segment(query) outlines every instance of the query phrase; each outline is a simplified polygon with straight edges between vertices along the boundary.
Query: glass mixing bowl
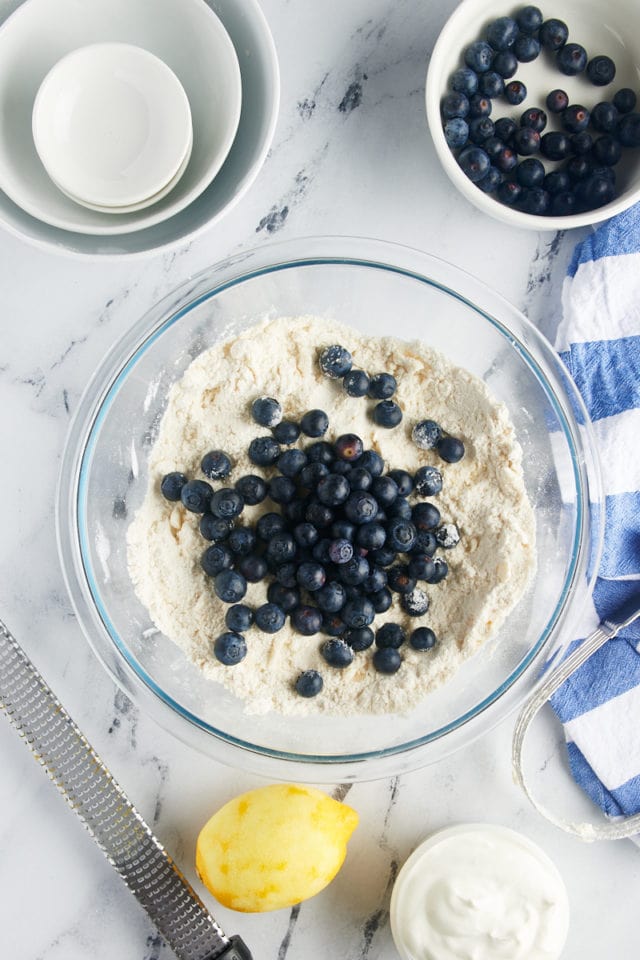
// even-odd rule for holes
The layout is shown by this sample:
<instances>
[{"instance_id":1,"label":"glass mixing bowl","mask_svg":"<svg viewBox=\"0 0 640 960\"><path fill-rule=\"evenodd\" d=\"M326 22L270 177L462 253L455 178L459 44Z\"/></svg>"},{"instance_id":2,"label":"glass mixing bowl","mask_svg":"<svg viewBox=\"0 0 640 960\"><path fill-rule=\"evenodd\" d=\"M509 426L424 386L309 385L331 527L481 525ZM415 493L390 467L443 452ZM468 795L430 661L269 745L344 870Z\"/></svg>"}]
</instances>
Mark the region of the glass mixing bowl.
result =
<instances>
[{"instance_id":1,"label":"glass mixing bowl","mask_svg":"<svg viewBox=\"0 0 640 960\"><path fill-rule=\"evenodd\" d=\"M584 603L601 544L599 475L590 428L580 397L551 346L516 309L475 279L451 265L411 249L372 240L329 238L275 244L233 257L189 281L150 310L111 351L88 386L71 429L63 458L58 507L59 546L65 577L80 622L98 658L131 699L182 740L223 762L274 778L321 782L369 779L399 773L436 760L499 722L533 690L543 665L564 650ZM465 662L457 674L408 714L360 717L247 715L242 703L217 682L206 680L173 642L157 630L135 594L127 570L126 531L147 487L147 461L170 388L194 358L217 341L272 315L332 317L373 336L392 334L403 339L422 339L485 381L494 395L508 406L523 451L525 482L536 516L537 573L531 587L490 643Z\"/></svg>"}]
</instances>

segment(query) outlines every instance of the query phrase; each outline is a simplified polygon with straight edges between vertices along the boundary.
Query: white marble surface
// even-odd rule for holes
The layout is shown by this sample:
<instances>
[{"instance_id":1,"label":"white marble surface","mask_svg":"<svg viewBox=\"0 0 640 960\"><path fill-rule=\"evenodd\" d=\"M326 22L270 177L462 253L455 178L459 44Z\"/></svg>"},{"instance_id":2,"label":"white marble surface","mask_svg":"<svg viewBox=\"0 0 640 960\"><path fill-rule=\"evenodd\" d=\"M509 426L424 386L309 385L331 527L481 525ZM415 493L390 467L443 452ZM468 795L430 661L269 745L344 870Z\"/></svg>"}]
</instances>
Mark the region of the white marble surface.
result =
<instances>
[{"instance_id":1,"label":"white marble surface","mask_svg":"<svg viewBox=\"0 0 640 960\"><path fill-rule=\"evenodd\" d=\"M248 195L222 222L190 245L144 259L92 263L41 252L0 231L0 272L2 295L0 365L0 486L4 506L0 556L0 613L148 821L194 882L193 855L196 830L213 809L234 794L258 783L257 778L219 766L175 742L132 706L114 686L87 647L67 599L56 552L53 509L57 470L69 421L88 378L105 351L152 302L194 272L239 249L281 238L323 233L377 236L407 243L453 261L496 288L550 332L558 315L559 281L577 236L516 232L486 218L455 194L437 165L423 115L424 78L429 52L454 0L431 4L412 0L262 0L279 51L283 90L281 114L268 162ZM523 830L552 854L567 882L574 915L565 960L630 960L638 955L639 935L633 893L640 881L640 853L630 842L583 845L544 823L510 781L510 720L483 740L437 765L398 779L353 786L348 798L362 818L341 874L327 890L300 908L259 916L235 915L206 900L229 932L240 932L259 960L391 960L396 956L387 922L389 888L397 867L426 832L459 820L490 820ZM0 950L13 960L154 960L172 955L5 720L0 720ZM572 793L553 725L547 720L534 733L534 773L557 800ZM593 811L573 793L573 806ZM2 16L17 3L0 2Z\"/></svg>"}]
</instances>

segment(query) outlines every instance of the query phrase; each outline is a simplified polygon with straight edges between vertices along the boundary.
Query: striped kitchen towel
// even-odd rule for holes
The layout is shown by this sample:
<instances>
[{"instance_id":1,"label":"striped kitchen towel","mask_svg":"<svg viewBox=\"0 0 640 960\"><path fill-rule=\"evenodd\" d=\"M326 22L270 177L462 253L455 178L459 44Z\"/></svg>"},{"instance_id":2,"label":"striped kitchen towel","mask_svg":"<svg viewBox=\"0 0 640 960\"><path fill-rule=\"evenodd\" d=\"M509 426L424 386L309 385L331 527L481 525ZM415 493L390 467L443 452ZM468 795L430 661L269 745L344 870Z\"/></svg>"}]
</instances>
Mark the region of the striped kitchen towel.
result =
<instances>
[{"instance_id":1,"label":"striped kitchen towel","mask_svg":"<svg viewBox=\"0 0 640 960\"><path fill-rule=\"evenodd\" d=\"M599 227L576 247L563 287L563 318L558 331L557 347L583 397L593 425L601 459L605 500L605 536L604 551L593 595L593 607L584 625L585 633L606 617L614 617L622 605L640 596L640 203ZM564 725L572 773L579 784L610 817L640 813L640 623L636 623L597 651L552 697L551 704Z\"/></svg>"}]
</instances>

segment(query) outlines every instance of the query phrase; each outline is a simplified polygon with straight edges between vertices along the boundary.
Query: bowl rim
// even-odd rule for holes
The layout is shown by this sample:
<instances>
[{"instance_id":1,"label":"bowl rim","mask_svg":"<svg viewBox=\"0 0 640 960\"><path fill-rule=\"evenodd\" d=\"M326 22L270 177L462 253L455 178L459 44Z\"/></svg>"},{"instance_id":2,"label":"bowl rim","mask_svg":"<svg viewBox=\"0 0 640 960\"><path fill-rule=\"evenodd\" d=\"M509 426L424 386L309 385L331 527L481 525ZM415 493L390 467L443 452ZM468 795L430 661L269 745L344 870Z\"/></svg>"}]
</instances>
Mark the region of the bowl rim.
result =
<instances>
[{"instance_id":1,"label":"bowl rim","mask_svg":"<svg viewBox=\"0 0 640 960\"><path fill-rule=\"evenodd\" d=\"M444 87L436 85L436 72L445 75L447 63L452 49L460 50L456 39L469 17L468 10L480 10L486 14L486 3L482 0L461 0L443 26L434 46L427 69L425 89L425 102L428 128L440 163L452 183L462 195L481 211L511 226L539 231L557 231L594 225L610 218L628 209L640 200L640 185L631 193L624 198L620 197L594 210L562 217L533 215L516 210L499 202L479 189L462 171L445 140L440 112L440 102ZM512 7L505 2L504 14L510 13Z\"/></svg>"},{"instance_id":2,"label":"bowl rim","mask_svg":"<svg viewBox=\"0 0 640 960\"><path fill-rule=\"evenodd\" d=\"M589 419L581 397L557 354L543 336L517 309L475 277L436 257L403 245L363 238L317 237L275 243L239 253L192 277L149 309L110 350L88 383L71 424L64 449L56 499L56 523L59 554L65 580L80 625L95 654L113 678L137 702L141 702L158 722L184 741L223 762L274 777L273 761L285 761L287 779L294 769L298 779L314 782L371 779L420 766L446 755L492 727L517 708L530 691L522 689L534 666L542 666L549 645L579 614L597 571L602 542L604 516L597 510L595 528L589 507L602 499L599 466ZM577 499L577 518L570 567L560 597L542 635L506 680L480 703L460 717L426 736L364 754L314 755L261 747L214 728L177 703L153 681L124 647L91 586L91 575L85 563L86 541L82 531L86 485L82 474L96 444L96 436L108 402L139 357L160 335L194 307L249 278L295 267L337 264L389 270L436 287L474 309L498 329L531 368L556 411L571 452ZM490 314L498 308L511 315L547 356L535 359L511 327ZM455 287L436 281L425 271L434 269L457 283ZM115 649L120 659L115 669L108 655ZM176 715L180 720L180 731L169 724ZM542 371L550 358L556 368ZM463 295L460 286L475 297ZM478 295L488 307L478 305Z\"/></svg>"},{"instance_id":3,"label":"bowl rim","mask_svg":"<svg viewBox=\"0 0 640 960\"><path fill-rule=\"evenodd\" d=\"M140 259L173 250L180 245L190 243L216 224L239 203L254 183L263 166L271 148L278 120L281 96L281 75L277 52L270 26L258 0L202 0L203 4L217 17L231 40L236 56L241 48L245 60L261 63L261 81L270 90L270 97L260 121L261 132L256 153L238 181L233 194L222 207L205 220L193 226L185 225L180 235L152 239L150 245L138 246L138 240L144 243L148 231L157 231L176 217L182 217L200 198L193 200L182 210L158 224L130 232L107 236L83 234L44 224L26 211L4 194L6 206L14 209L21 222L16 222L0 207L0 227L13 237L42 251L91 262L115 261ZM34 0L24 0L14 9L9 11L0 21L1 32L12 16ZM39 229L46 228L48 236L34 235L23 225L25 221L33 224ZM75 246L83 240L89 240L95 249L85 250ZM137 249L129 250L122 248L131 238L135 238ZM246 31L248 23L255 27L252 35ZM241 25L236 30L235 18ZM226 24L234 20L233 28ZM225 2L229 10L228 15L225 9Z\"/></svg>"}]
</instances>

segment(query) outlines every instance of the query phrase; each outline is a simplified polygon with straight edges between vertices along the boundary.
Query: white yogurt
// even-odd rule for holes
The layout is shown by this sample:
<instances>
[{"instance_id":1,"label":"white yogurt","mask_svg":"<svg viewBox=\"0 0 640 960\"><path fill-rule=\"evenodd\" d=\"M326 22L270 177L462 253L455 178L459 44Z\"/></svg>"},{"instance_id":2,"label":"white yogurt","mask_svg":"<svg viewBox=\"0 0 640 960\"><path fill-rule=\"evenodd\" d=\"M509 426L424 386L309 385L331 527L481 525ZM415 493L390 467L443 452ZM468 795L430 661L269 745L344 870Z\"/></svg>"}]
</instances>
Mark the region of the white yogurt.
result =
<instances>
[{"instance_id":1,"label":"white yogurt","mask_svg":"<svg viewBox=\"0 0 640 960\"><path fill-rule=\"evenodd\" d=\"M486 824L459 825L439 832L418 847L405 863L398 876L391 899L391 927L396 947L404 960L558 960L568 932L569 906L565 885L555 866L543 851L521 834L503 827Z\"/></svg>"}]
</instances>

